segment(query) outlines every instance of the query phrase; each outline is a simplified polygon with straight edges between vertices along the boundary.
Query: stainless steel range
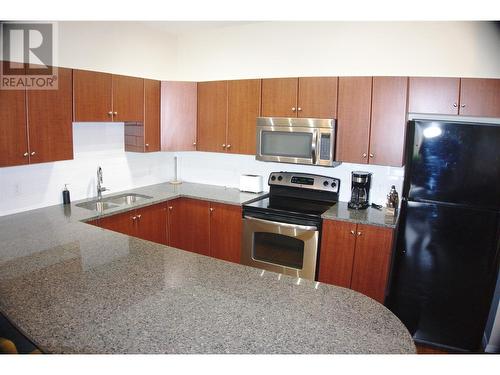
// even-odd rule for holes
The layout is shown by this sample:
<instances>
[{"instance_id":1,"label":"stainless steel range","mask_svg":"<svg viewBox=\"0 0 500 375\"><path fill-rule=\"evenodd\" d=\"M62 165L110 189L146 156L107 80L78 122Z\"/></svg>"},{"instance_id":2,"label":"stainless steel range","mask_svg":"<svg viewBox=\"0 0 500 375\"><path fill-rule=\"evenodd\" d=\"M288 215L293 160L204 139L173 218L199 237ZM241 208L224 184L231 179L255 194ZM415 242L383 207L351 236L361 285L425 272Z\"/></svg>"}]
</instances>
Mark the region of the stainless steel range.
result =
<instances>
[{"instance_id":1,"label":"stainless steel range","mask_svg":"<svg viewBox=\"0 0 500 375\"><path fill-rule=\"evenodd\" d=\"M315 280L316 276L322 219L321 215L337 202L340 186L340 180L332 177L318 175L288 172L272 172L269 177L270 193L250 203L243 205L243 235L241 260L243 264L263 269L306 279Z\"/></svg>"}]
</instances>

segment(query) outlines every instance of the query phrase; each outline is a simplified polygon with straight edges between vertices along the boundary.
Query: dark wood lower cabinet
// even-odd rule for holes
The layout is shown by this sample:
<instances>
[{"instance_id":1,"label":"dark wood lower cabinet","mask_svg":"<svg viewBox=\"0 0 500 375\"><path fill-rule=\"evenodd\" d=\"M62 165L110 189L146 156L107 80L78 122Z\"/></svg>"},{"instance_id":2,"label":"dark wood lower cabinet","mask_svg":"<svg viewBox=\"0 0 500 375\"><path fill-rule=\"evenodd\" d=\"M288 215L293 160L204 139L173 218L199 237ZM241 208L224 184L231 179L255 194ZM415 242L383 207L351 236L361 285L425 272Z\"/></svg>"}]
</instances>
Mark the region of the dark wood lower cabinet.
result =
<instances>
[{"instance_id":1,"label":"dark wood lower cabinet","mask_svg":"<svg viewBox=\"0 0 500 375\"><path fill-rule=\"evenodd\" d=\"M320 256L320 264L319 281L350 288L366 295L383 304L384 301L392 248L393 229L389 228L330 220L326 220L323 226L321 251Z\"/></svg>"},{"instance_id":2,"label":"dark wood lower cabinet","mask_svg":"<svg viewBox=\"0 0 500 375\"><path fill-rule=\"evenodd\" d=\"M389 269L392 246L393 230L388 228L359 224L358 223L355 253L353 265L353 271L350 288L371 297L381 303L385 302L384 301Z\"/></svg>"},{"instance_id":3,"label":"dark wood lower cabinet","mask_svg":"<svg viewBox=\"0 0 500 375\"><path fill-rule=\"evenodd\" d=\"M323 224L321 248L320 253L320 265L318 281L348 288L351 286L352 269L353 263L356 238L355 239L356 223L326 220Z\"/></svg>"},{"instance_id":4,"label":"dark wood lower cabinet","mask_svg":"<svg viewBox=\"0 0 500 375\"><path fill-rule=\"evenodd\" d=\"M210 202L200 200L185 198L180 198L170 202L168 207L169 211L169 230L170 238L169 245L173 247L206 255L210 255L210 216L209 214Z\"/></svg>"},{"instance_id":5,"label":"dark wood lower cabinet","mask_svg":"<svg viewBox=\"0 0 500 375\"><path fill-rule=\"evenodd\" d=\"M140 208L135 211L135 219L133 221L135 236L142 239L162 244L167 244L167 202Z\"/></svg>"},{"instance_id":6,"label":"dark wood lower cabinet","mask_svg":"<svg viewBox=\"0 0 500 375\"><path fill-rule=\"evenodd\" d=\"M88 224L95 225L110 230L158 243L236 263L240 263L242 223L242 211L240 206L223 204L188 198L179 198L174 200L132 210L127 212L88 221Z\"/></svg>"},{"instance_id":7,"label":"dark wood lower cabinet","mask_svg":"<svg viewBox=\"0 0 500 375\"><path fill-rule=\"evenodd\" d=\"M242 211L240 206L228 205L216 203L211 203L210 211L210 255L216 258L237 263L240 263L242 224Z\"/></svg>"}]
</instances>

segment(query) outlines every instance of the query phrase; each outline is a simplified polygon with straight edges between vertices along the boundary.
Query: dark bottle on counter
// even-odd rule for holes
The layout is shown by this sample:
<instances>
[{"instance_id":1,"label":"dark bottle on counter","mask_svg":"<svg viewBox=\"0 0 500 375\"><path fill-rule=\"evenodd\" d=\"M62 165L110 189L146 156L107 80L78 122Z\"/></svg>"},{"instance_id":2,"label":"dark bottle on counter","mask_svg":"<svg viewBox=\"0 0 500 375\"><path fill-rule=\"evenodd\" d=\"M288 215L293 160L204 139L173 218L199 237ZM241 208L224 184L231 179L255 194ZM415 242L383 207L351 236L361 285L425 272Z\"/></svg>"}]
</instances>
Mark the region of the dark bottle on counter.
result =
<instances>
[{"instance_id":1,"label":"dark bottle on counter","mask_svg":"<svg viewBox=\"0 0 500 375\"><path fill-rule=\"evenodd\" d=\"M62 191L63 196L63 204L69 204L71 202L70 197L70 193L68 189L67 190L67 185L66 183L63 192Z\"/></svg>"}]
</instances>

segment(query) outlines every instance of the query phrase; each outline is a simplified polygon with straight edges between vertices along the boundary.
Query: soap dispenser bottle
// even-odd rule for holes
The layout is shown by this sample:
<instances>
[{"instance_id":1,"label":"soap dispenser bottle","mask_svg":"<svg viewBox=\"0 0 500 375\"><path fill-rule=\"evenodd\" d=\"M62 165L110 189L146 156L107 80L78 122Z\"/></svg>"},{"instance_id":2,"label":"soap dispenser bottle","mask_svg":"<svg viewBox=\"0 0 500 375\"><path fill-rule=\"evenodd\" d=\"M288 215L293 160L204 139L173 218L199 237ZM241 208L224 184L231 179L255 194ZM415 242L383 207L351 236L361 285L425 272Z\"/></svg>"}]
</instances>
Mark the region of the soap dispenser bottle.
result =
<instances>
[{"instance_id":1,"label":"soap dispenser bottle","mask_svg":"<svg viewBox=\"0 0 500 375\"><path fill-rule=\"evenodd\" d=\"M65 184L65 185L64 189L62 193L63 197L63 204L70 204L71 200L70 199L70 193L66 186L69 184Z\"/></svg>"}]
</instances>

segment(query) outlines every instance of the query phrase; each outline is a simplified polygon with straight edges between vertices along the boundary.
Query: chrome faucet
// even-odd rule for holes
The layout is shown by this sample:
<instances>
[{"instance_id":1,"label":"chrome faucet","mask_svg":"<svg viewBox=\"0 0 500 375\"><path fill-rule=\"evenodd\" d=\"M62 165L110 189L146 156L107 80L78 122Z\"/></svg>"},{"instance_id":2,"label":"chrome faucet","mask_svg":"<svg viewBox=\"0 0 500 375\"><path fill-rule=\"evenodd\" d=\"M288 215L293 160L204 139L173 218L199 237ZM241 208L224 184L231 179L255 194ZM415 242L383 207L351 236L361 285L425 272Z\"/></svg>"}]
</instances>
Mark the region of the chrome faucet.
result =
<instances>
[{"instance_id":1,"label":"chrome faucet","mask_svg":"<svg viewBox=\"0 0 500 375\"><path fill-rule=\"evenodd\" d=\"M99 165L98 167L97 172L97 197L99 201L102 199L102 192L109 190L105 187L101 186L101 185L103 182L103 176L102 169Z\"/></svg>"}]
</instances>

